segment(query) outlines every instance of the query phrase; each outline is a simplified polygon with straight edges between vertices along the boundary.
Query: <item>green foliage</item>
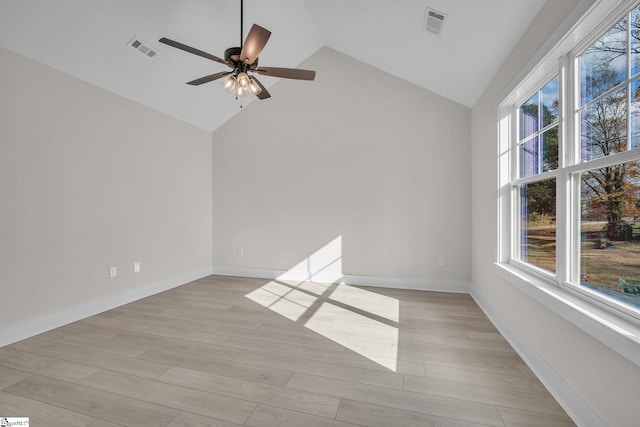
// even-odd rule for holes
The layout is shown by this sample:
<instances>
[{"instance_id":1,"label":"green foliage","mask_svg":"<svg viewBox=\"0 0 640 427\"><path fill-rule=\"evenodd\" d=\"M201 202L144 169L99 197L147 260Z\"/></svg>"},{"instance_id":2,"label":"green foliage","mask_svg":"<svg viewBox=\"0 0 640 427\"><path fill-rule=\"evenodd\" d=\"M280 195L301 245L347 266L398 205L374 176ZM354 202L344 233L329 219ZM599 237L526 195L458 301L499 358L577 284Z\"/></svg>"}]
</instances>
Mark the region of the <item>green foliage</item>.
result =
<instances>
[{"instance_id":1,"label":"green foliage","mask_svg":"<svg viewBox=\"0 0 640 427\"><path fill-rule=\"evenodd\" d=\"M526 204L528 219L535 221L539 221L542 216L556 217L556 182L554 178L549 180L541 181L527 184L522 187L522 191L523 199L526 200ZM537 220L532 218L538 218Z\"/></svg>"}]
</instances>

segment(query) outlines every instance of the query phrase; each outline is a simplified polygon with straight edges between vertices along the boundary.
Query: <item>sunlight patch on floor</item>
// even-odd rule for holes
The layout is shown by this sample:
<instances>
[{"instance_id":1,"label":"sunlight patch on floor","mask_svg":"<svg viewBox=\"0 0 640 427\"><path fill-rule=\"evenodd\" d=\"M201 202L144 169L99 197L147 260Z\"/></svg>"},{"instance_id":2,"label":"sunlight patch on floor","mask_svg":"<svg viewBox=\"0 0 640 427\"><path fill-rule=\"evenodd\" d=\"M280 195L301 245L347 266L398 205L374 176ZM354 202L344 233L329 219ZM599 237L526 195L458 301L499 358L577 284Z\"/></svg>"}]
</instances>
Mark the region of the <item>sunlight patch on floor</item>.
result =
<instances>
[{"instance_id":1,"label":"sunlight patch on floor","mask_svg":"<svg viewBox=\"0 0 640 427\"><path fill-rule=\"evenodd\" d=\"M290 320L304 322L305 327L393 371L397 369L398 335L398 327L391 325L399 322L399 300L362 289L339 283L343 276L342 269L342 235L333 240L274 280L247 294L246 297L257 303Z\"/></svg>"},{"instance_id":2,"label":"sunlight patch on floor","mask_svg":"<svg viewBox=\"0 0 640 427\"><path fill-rule=\"evenodd\" d=\"M344 284L340 284L330 295L330 299L336 301L352 306L361 310L387 319L395 322L399 322L399 302L397 299L378 294Z\"/></svg>"},{"instance_id":3,"label":"sunlight patch on floor","mask_svg":"<svg viewBox=\"0 0 640 427\"><path fill-rule=\"evenodd\" d=\"M343 277L342 268L342 236L339 236L306 258L277 278L278 281L300 281L327 283L334 283L338 281Z\"/></svg>"},{"instance_id":4,"label":"sunlight patch on floor","mask_svg":"<svg viewBox=\"0 0 640 427\"><path fill-rule=\"evenodd\" d=\"M318 298L308 294L275 282L270 282L246 295L246 297L259 304L293 321L297 321ZM282 291L287 288L287 292Z\"/></svg>"},{"instance_id":5,"label":"sunlight patch on floor","mask_svg":"<svg viewBox=\"0 0 640 427\"><path fill-rule=\"evenodd\" d=\"M398 333L397 328L329 303L323 303L305 324L306 327L395 372L397 367Z\"/></svg>"}]
</instances>

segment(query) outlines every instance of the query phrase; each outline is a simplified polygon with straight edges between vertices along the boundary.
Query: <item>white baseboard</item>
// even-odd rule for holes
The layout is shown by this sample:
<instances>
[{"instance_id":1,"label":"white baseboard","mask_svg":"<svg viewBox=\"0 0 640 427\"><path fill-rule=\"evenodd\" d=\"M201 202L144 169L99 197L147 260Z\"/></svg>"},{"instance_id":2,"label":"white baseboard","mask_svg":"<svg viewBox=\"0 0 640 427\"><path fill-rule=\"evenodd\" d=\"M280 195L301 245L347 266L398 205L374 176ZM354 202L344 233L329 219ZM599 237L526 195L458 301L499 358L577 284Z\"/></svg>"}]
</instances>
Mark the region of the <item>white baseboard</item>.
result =
<instances>
[{"instance_id":1,"label":"white baseboard","mask_svg":"<svg viewBox=\"0 0 640 427\"><path fill-rule=\"evenodd\" d=\"M276 279L286 272L285 270L265 269L242 267L216 266L212 266L212 274L216 275L238 277L244 277L268 279L272 280Z\"/></svg>"},{"instance_id":2,"label":"white baseboard","mask_svg":"<svg viewBox=\"0 0 640 427\"><path fill-rule=\"evenodd\" d=\"M482 294L472 290L471 295L485 314L540 380L578 426L603 427L608 425L593 410L576 392L552 366L548 364L542 355L525 339L519 333L495 308Z\"/></svg>"},{"instance_id":3,"label":"white baseboard","mask_svg":"<svg viewBox=\"0 0 640 427\"><path fill-rule=\"evenodd\" d=\"M105 298L70 307L54 313L4 327L0 331L0 347L31 337L82 319L155 294L213 274L211 268L207 267L153 283Z\"/></svg>"},{"instance_id":4,"label":"white baseboard","mask_svg":"<svg viewBox=\"0 0 640 427\"><path fill-rule=\"evenodd\" d=\"M408 279L400 278L394 278L378 277L355 275L345 275L343 281L348 284L355 285L377 287L382 287L398 289L405 289L429 291L460 293L470 293L470 284L465 282L441 280Z\"/></svg>"},{"instance_id":5,"label":"white baseboard","mask_svg":"<svg viewBox=\"0 0 640 427\"><path fill-rule=\"evenodd\" d=\"M464 293L470 293L470 283L452 281L396 278L378 277L348 274L342 275L338 275L332 272L310 274L304 271L299 271L268 269L262 269L242 267L214 266L212 270L213 274L240 277L262 278L274 280L279 279L293 281L309 281L321 283L344 283L350 285L393 288L398 289L406 289L443 292Z\"/></svg>"}]
</instances>

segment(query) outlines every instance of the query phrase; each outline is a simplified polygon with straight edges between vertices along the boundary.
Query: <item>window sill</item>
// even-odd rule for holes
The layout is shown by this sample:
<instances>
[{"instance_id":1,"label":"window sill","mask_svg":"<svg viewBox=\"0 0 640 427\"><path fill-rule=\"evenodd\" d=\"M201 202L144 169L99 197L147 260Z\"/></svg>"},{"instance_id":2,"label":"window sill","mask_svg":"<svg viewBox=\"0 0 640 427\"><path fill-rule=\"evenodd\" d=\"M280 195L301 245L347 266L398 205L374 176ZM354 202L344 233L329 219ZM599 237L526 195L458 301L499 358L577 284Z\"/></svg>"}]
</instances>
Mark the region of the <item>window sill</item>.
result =
<instances>
[{"instance_id":1,"label":"window sill","mask_svg":"<svg viewBox=\"0 0 640 427\"><path fill-rule=\"evenodd\" d=\"M561 288L552 285L509 264L494 263L498 273L502 278L518 287L522 291L532 298L548 308L558 315L598 340L635 364L640 367L640 325L617 316L602 308Z\"/></svg>"}]
</instances>

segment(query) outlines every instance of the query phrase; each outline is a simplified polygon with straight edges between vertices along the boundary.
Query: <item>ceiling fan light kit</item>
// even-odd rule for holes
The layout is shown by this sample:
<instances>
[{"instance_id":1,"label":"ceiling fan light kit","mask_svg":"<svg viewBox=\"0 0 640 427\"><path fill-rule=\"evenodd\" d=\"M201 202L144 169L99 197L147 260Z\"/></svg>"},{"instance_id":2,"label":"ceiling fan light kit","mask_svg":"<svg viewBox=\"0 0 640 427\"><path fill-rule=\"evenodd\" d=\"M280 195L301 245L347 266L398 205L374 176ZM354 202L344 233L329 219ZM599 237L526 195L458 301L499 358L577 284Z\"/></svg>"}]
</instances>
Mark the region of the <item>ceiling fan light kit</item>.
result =
<instances>
[{"instance_id":1,"label":"ceiling fan light kit","mask_svg":"<svg viewBox=\"0 0 640 427\"><path fill-rule=\"evenodd\" d=\"M256 95L263 91L262 90L258 84L256 83L254 79L251 79L249 82L248 89L249 93L253 94L251 95Z\"/></svg>"},{"instance_id":2,"label":"ceiling fan light kit","mask_svg":"<svg viewBox=\"0 0 640 427\"><path fill-rule=\"evenodd\" d=\"M250 78L246 72L239 72L237 76L233 75L227 76L221 83L224 88L229 92L233 91L235 88L236 97L242 97L248 92L252 95L256 95L263 91L262 89L253 78Z\"/></svg>"},{"instance_id":3,"label":"ceiling fan light kit","mask_svg":"<svg viewBox=\"0 0 640 427\"><path fill-rule=\"evenodd\" d=\"M225 51L224 59L208 53L167 38L161 38L159 42L222 64L232 69L232 71L219 72L190 81L187 84L196 86L222 78L221 85L229 92L234 92L236 97L240 98L247 94L254 95L261 100L269 98L270 94L257 78L249 73L255 73L267 76L311 81L315 79L315 71L290 68L268 67L258 67L258 57L264 48L271 34L270 31L254 23L241 47L231 47ZM242 38L243 12L243 1L241 0L241 36Z\"/></svg>"}]
</instances>

